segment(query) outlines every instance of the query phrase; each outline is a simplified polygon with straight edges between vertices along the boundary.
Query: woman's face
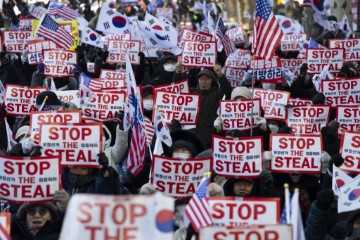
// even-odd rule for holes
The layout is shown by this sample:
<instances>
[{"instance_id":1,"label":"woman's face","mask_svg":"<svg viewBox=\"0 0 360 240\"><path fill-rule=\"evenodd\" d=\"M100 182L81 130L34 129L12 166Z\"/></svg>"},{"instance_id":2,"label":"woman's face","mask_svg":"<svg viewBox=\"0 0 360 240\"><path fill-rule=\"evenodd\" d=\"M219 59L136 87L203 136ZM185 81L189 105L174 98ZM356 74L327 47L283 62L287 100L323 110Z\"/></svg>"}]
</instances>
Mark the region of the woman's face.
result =
<instances>
[{"instance_id":1,"label":"woman's face","mask_svg":"<svg viewBox=\"0 0 360 240\"><path fill-rule=\"evenodd\" d=\"M27 212L26 217L27 225L29 230L31 230L37 227L38 228L39 228L43 227L46 222L52 220L52 217L50 212L48 208L41 206L30 206L32 207L28 207L26 211Z\"/></svg>"},{"instance_id":2,"label":"woman's face","mask_svg":"<svg viewBox=\"0 0 360 240\"><path fill-rule=\"evenodd\" d=\"M188 159L192 158L191 152L185 148L178 148L176 149L175 149L172 155L172 158L184 159Z\"/></svg>"},{"instance_id":3,"label":"woman's face","mask_svg":"<svg viewBox=\"0 0 360 240\"><path fill-rule=\"evenodd\" d=\"M253 183L250 182L246 180L239 180L234 183L234 194L237 196L242 196L242 197L250 195L251 191L252 193Z\"/></svg>"}]
</instances>

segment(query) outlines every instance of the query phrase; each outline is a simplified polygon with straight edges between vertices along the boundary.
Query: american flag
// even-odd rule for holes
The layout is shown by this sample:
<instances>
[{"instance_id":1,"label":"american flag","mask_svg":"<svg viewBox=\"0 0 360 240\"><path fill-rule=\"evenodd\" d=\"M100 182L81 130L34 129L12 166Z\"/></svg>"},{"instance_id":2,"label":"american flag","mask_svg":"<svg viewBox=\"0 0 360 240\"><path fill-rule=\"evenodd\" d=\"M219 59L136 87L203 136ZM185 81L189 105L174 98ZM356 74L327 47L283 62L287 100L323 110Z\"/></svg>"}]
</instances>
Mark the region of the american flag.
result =
<instances>
[{"instance_id":1,"label":"american flag","mask_svg":"<svg viewBox=\"0 0 360 240\"><path fill-rule=\"evenodd\" d=\"M83 73L80 76L80 85L81 85L93 91L95 91L101 89L103 86L102 81L96 79L92 79L92 78L88 76Z\"/></svg>"},{"instance_id":2,"label":"american flag","mask_svg":"<svg viewBox=\"0 0 360 240\"><path fill-rule=\"evenodd\" d=\"M280 42L283 34L281 28L277 22L275 17L271 10L270 4L268 0L256 0L256 13L254 33L253 44L253 51L255 55L262 58L269 59L273 57L276 49Z\"/></svg>"},{"instance_id":3,"label":"american flag","mask_svg":"<svg viewBox=\"0 0 360 240\"><path fill-rule=\"evenodd\" d=\"M193 227L196 232L199 232L200 229L204 227L212 225L212 221L210 213L210 207L207 198L209 195L207 188L207 186L209 182L210 176L204 176L200 183L198 188L189 202L185 209L185 213L191 223Z\"/></svg>"},{"instance_id":4,"label":"american flag","mask_svg":"<svg viewBox=\"0 0 360 240\"><path fill-rule=\"evenodd\" d=\"M72 20L77 19L78 15L77 11L60 3L55 2L51 2L49 5L48 10L48 14L53 16L56 15L60 16L63 20Z\"/></svg>"},{"instance_id":5,"label":"american flag","mask_svg":"<svg viewBox=\"0 0 360 240\"><path fill-rule=\"evenodd\" d=\"M47 39L52 41L57 44L61 47L65 49L69 49L73 44L74 40L72 36L61 26L58 25L49 15L45 15L45 16L42 21L37 30L37 34Z\"/></svg>"},{"instance_id":6,"label":"american flag","mask_svg":"<svg viewBox=\"0 0 360 240\"><path fill-rule=\"evenodd\" d=\"M230 39L225 33L226 33L226 29L224 24L222 18L219 18L218 23L217 29L216 30L216 34L218 38L219 39L220 39L223 45L226 56L230 55L231 53L235 51L235 47L233 43Z\"/></svg>"},{"instance_id":7,"label":"american flag","mask_svg":"<svg viewBox=\"0 0 360 240\"><path fill-rule=\"evenodd\" d=\"M9 29L9 30L13 30L16 31L20 30L18 26L15 24L11 23Z\"/></svg>"},{"instance_id":8,"label":"american flag","mask_svg":"<svg viewBox=\"0 0 360 240\"><path fill-rule=\"evenodd\" d=\"M144 118L144 124L146 135L147 143L148 145L151 144L152 139L155 133L155 130L153 124L149 118L145 117Z\"/></svg>"}]
</instances>

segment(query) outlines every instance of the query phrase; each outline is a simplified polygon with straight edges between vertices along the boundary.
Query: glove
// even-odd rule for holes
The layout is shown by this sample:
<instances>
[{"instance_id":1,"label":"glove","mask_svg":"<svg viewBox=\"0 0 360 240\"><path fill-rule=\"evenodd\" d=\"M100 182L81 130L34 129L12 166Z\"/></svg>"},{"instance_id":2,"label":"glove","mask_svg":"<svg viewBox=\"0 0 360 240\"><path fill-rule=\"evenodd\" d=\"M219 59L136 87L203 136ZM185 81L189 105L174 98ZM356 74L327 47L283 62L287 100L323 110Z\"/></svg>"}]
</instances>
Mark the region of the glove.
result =
<instances>
[{"instance_id":1,"label":"glove","mask_svg":"<svg viewBox=\"0 0 360 240\"><path fill-rule=\"evenodd\" d=\"M331 157L325 150L321 157L321 172L324 173L325 173L327 169L328 169L330 165L329 166L331 158ZM332 166L331 167L332 169Z\"/></svg>"},{"instance_id":2,"label":"glove","mask_svg":"<svg viewBox=\"0 0 360 240\"><path fill-rule=\"evenodd\" d=\"M329 126L330 128L335 130L336 133L340 127L340 123L338 121L334 120L333 120L328 124L328 128Z\"/></svg>"},{"instance_id":3,"label":"glove","mask_svg":"<svg viewBox=\"0 0 360 240\"><path fill-rule=\"evenodd\" d=\"M336 167L340 167L344 162L344 158L338 153L336 153L331 159L329 163L329 171L332 172L333 170L333 163Z\"/></svg>"},{"instance_id":4,"label":"glove","mask_svg":"<svg viewBox=\"0 0 360 240\"><path fill-rule=\"evenodd\" d=\"M308 67L307 63L304 63L300 68L300 75L305 76L307 72L308 68Z\"/></svg>"},{"instance_id":5,"label":"glove","mask_svg":"<svg viewBox=\"0 0 360 240\"><path fill-rule=\"evenodd\" d=\"M334 193L332 189L327 189L323 190L317 194L317 198L316 205L320 210L327 211L329 210L333 202L334 198Z\"/></svg>"},{"instance_id":6,"label":"glove","mask_svg":"<svg viewBox=\"0 0 360 240\"><path fill-rule=\"evenodd\" d=\"M222 121L221 117L217 117L215 121L214 122L214 127L217 131L221 131L222 129L223 124Z\"/></svg>"},{"instance_id":7,"label":"glove","mask_svg":"<svg viewBox=\"0 0 360 240\"><path fill-rule=\"evenodd\" d=\"M32 138L25 138L23 142L22 143L22 149L24 154L29 154L36 144L34 142Z\"/></svg>"},{"instance_id":8,"label":"glove","mask_svg":"<svg viewBox=\"0 0 360 240\"><path fill-rule=\"evenodd\" d=\"M28 55L29 49L25 49L22 53L21 56L21 60L23 63L28 62Z\"/></svg>"},{"instance_id":9,"label":"glove","mask_svg":"<svg viewBox=\"0 0 360 240\"><path fill-rule=\"evenodd\" d=\"M41 156L42 153L41 152L42 147L40 146L35 146L30 153L30 156L33 157L37 156Z\"/></svg>"},{"instance_id":10,"label":"glove","mask_svg":"<svg viewBox=\"0 0 360 240\"><path fill-rule=\"evenodd\" d=\"M265 151L263 152L264 166L264 170L269 170L271 165L271 161L272 155L270 151Z\"/></svg>"},{"instance_id":11,"label":"glove","mask_svg":"<svg viewBox=\"0 0 360 240\"><path fill-rule=\"evenodd\" d=\"M255 119L255 123L259 126L262 131L267 131L267 122L265 118L260 117L256 117Z\"/></svg>"},{"instance_id":12,"label":"glove","mask_svg":"<svg viewBox=\"0 0 360 240\"><path fill-rule=\"evenodd\" d=\"M269 171L263 170L260 174L260 184L266 188L268 188L272 186L273 184L273 178L270 172Z\"/></svg>"},{"instance_id":13,"label":"glove","mask_svg":"<svg viewBox=\"0 0 360 240\"><path fill-rule=\"evenodd\" d=\"M180 61L178 62L177 62L175 67L175 71L177 74L181 74L183 70L182 62Z\"/></svg>"},{"instance_id":14,"label":"glove","mask_svg":"<svg viewBox=\"0 0 360 240\"><path fill-rule=\"evenodd\" d=\"M80 75L82 72L82 70L79 65L74 64L73 72L75 75L78 74Z\"/></svg>"},{"instance_id":15,"label":"glove","mask_svg":"<svg viewBox=\"0 0 360 240\"><path fill-rule=\"evenodd\" d=\"M44 73L45 69L45 64L41 63L37 65L36 70L36 74L40 74Z\"/></svg>"},{"instance_id":16,"label":"glove","mask_svg":"<svg viewBox=\"0 0 360 240\"><path fill-rule=\"evenodd\" d=\"M109 160L105 153L103 152L102 152L97 155L98 157L98 163L104 167L107 167L109 164Z\"/></svg>"},{"instance_id":17,"label":"glove","mask_svg":"<svg viewBox=\"0 0 360 240\"><path fill-rule=\"evenodd\" d=\"M9 153L10 156L19 156L19 157L23 155L22 146L22 144L18 143L19 144L15 144L11 149Z\"/></svg>"},{"instance_id":18,"label":"glove","mask_svg":"<svg viewBox=\"0 0 360 240\"><path fill-rule=\"evenodd\" d=\"M53 197L53 200L57 202L56 203L58 207L59 211L64 212L65 212L68 205L68 203L70 199L70 197L67 192L63 189L59 190L56 190Z\"/></svg>"}]
</instances>

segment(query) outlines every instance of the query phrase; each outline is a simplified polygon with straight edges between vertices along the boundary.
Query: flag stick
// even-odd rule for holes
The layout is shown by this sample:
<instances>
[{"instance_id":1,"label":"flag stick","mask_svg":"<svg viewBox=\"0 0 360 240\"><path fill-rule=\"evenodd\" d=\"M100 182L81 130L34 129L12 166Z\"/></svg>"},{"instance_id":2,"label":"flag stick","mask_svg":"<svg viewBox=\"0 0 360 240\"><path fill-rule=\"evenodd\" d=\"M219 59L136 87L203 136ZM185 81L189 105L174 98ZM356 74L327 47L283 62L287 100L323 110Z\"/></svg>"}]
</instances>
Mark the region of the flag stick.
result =
<instances>
[{"instance_id":1,"label":"flag stick","mask_svg":"<svg viewBox=\"0 0 360 240\"><path fill-rule=\"evenodd\" d=\"M253 108L254 104L254 70L252 73L252 96L251 101L252 99L251 115L251 125L253 125L254 117L253 115L254 107ZM253 126L252 126L250 130L250 135L252 138L253 134Z\"/></svg>"},{"instance_id":2,"label":"flag stick","mask_svg":"<svg viewBox=\"0 0 360 240\"><path fill-rule=\"evenodd\" d=\"M286 182L284 185L285 197L285 201L286 217L286 223L289 224L290 222L290 201L289 186Z\"/></svg>"}]
</instances>

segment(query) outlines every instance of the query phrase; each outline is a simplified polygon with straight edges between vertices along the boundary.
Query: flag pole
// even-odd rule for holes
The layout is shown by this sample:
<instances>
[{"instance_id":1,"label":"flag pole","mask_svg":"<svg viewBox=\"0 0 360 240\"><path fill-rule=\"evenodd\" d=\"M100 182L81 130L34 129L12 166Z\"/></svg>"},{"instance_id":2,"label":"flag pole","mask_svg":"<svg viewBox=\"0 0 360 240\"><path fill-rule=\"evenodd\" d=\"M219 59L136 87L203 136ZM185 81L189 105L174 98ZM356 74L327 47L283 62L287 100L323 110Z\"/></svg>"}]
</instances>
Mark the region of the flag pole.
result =
<instances>
[{"instance_id":1,"label":"flag pole","mask_svg":"<svg viewBox=\"0 0 360 240\"><path fill-rule=\"evenodd\" d=\"M250 135L252 138L253 134L253 124L254 118L253 114L254 110L254 80L255 82L254 77L254 72L252 72L252 79L251 77L252 81L252 94L251 101L252 99L251 115L251 124L252 126L250 130Z\"/></svg>"},{"instance_id":2,"label":"flag pole","mask_svg":"<svg viewBox=\"0 0 360 240\"><path fill-rule=\"evenodd\" d=\"M285 201L286 217L286 223L289 224L290 222L290 203L289 184L285 183L284 186L285 197Z\"/></svg>"}]
</instances>

